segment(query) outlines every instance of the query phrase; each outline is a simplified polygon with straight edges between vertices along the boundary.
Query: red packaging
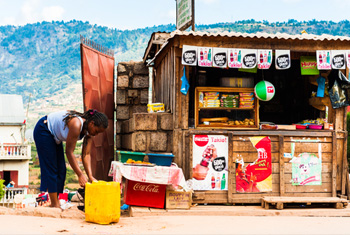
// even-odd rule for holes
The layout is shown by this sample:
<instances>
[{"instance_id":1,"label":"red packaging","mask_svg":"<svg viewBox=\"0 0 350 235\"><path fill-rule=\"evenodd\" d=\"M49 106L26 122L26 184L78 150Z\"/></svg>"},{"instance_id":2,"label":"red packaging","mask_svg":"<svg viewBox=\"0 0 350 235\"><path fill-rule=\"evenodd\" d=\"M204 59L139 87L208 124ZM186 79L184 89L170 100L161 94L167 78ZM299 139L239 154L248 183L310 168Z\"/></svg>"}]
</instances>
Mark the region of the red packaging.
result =
<instances>
[{"instance_id":1,"label":"red packaging","mask_svg":"<svg viewBox=\"0 0 350 235\"><path fill-rule=\"evenodd\" d=\"M67 201L68 201L68 193L59 193L59 195L58 199L61 200L61 199Z\"/></svg>"},{"instance_id":2,"label":"red packaging","mask_svg":"<svg viewBox=\"0 0 350 235\"><path fill-rule=\"evenodd\" d=\"M164 208L165 200L166 189L166 185L156 184L126 180L126 185L124 195L124 203L128 205L141 206L159 208Z\"/></svg>"}]
</instances>

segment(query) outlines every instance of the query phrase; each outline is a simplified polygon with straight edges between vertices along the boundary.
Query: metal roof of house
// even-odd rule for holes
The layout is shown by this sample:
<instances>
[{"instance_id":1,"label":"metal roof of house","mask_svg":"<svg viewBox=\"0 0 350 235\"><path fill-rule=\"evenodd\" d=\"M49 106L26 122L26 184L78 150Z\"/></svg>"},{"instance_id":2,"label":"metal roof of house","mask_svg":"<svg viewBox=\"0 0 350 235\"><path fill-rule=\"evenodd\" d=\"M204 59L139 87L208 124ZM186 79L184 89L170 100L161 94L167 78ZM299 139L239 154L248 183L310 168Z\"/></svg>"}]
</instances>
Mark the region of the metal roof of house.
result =
<instances>
[{"instance_id":1,"label":"metal roof of house","mask_svg":"<svg viewBox=\"0 0 350 235\"><path fill-rule=\"evenodd\" d=\"M204 37L202 36L211 37L233 37L252 38L271 39L294 40L303 40L326 41L350 41L350 37L344 36L336 36L325 34L320 35L308 34L306 33L293 35L284 33L276 33L274 34L257 32L259 33L250 33L230 32L226 31L214 33L210 32L192 31L184 31L176 30L168 34L169 36L166 41L162 44L161 48L156 52L150 53L150 49L148 49L152 47L152 38L150 39L149 44L144 56L144 62L146 59L150 59L149 55L152 55L152 59L147 64L150 65L167 44L169 40L170 40L176 36L195 36Z\"/></svg>"},{"instance_id":2,"label":"metal roof of house","mask_svg":"<svg viewBox=\"0 0 350 235\"><path fill-rule=\"evenodd\" d=\"M0 94L0 124L4 125L19 124L23 124L24 120L25 120L25 116L23 104L22 96L18 95L4 94Z\"/></svg>"}]
</instances>

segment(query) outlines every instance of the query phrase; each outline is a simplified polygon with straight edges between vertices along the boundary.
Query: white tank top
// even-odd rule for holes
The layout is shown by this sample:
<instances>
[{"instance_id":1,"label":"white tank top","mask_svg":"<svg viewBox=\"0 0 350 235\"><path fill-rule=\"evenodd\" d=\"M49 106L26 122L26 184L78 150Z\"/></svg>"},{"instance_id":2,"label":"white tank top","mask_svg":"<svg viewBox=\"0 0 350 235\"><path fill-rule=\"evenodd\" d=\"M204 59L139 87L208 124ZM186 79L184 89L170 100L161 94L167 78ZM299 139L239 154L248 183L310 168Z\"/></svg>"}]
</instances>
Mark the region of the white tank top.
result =
<instances>
[{"instance_id":1,"label":"white tank top","mask_svg":"<svg viewBox=\"0 0 350 235\"><path fill-rule=\"evenodd\" d=\"M68 112L66 111L60 111L58 112L50 113L47 117L47 122L48 128L51 133L54 137L55 140L57 144L59 144L63 141L66 141L69 130L68 126L65 126L65 122L63 120L65 116L66 116ZM80 116L75 116L80 120L81 124L81 128L80 131L81 133L83 126L83 120Z\"/></svg>"}]
</instances>

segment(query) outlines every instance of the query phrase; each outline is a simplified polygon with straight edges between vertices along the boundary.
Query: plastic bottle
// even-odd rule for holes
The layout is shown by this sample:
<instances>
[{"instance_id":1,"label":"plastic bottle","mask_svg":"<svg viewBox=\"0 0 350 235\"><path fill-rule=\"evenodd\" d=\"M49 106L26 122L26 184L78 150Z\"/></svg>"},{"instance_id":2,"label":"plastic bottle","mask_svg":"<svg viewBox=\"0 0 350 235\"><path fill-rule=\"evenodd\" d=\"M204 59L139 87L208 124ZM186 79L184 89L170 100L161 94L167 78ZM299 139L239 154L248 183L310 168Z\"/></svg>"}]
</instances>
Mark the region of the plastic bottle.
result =
<instances>
[{"instance_id":1,"label":"plastic bottle","mask_svg":"<svg viewBox=\"0 0 350 235\"><path fill-rule=\"evenodd\" d=\"M214 173L212 173L211 182L211 186L213 190L215 187L216 181L215 183L215 178Z\"/></svg>"},{"instance_id":2,"label":"plastic bottle","mask_svg":"<svg viewBox=\"0 0 350 235\"><path fill-rule=\"evenodd\" d=\"M225 174L224 172L221 180L221 190L224 190L226 187L226 179Z\"/></svg>"},{"instance_id":3,"label":"plastic bottle","mask_svg":"<svg viewBox=\"0 0 350 235\"><path fill-rule=\"evenodd\" d=\"M230 54L230 62L232 63L234 59L233 57L233 53L231 49ZM349 55L350 55L350 54L349 53ZM350 57L349 58L350 60Z\"/></svg>"},{"instance_id":4,"label":"plastic bottle","mask_svg":"<svg viewBox=\"0 0 350 235\"><path fill-rule=\"evenodd\" d=\"M330 54L331 53L327 52L327 62L329 65L330 61Z\"/></svg>"},{"instance_id":5,"label":"plastic bottle","mask_svg":"<svg viewBox=\"0 0 350 235\"><path fill-rule=\"evenodd\" d=\"M238 61L240 64L241 60L241 50L239 50L238 55Z\"/></svg>"},{"instance_id":6,"label":"plastic bottle","mask_svg":"<svg viewBox=\"0 0 350 235\"><path fill-rule=\"evenodd\" d=\"M216 183L216 189L220 189L221 187L221 181L219 173L217 174Z\"/></svg>"},{"instance_id":7,"label":"plastic bottle","mask_svg":"<svg viewBox=\"0 0 350 235\"><path fill-rule=\"evenodd\" d=\"M211 48L209 48L208 56L208 60L211 61Z\"/></svg>"},{"instance_id":8,"label":"plastic bottle","mask_svg":"<svg viewBox=\"0 0 350 235\"><path fill-rule=\"evenodd\" d=\"M269 51L268 56L268 62L270 65L271 61L271 57L272 59L271 55L271 51Z\"/></svg>"}]
</instances>

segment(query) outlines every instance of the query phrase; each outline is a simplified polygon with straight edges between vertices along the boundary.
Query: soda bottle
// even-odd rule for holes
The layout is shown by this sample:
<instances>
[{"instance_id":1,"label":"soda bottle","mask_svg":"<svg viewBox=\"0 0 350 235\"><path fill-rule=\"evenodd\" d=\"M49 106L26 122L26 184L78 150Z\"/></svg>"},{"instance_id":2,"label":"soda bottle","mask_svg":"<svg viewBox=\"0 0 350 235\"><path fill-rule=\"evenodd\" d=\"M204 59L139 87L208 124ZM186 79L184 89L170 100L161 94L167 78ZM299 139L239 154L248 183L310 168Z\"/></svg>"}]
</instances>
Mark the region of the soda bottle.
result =
<instances>
[{"instance_id":1,"label":"soda bottle","mask_svg":"<svg viewBox=\"0 0 350 235\"><path fill-rule=\"evenodd\" d=\"M261 51L260 56L260 62L262 65L263 61L263 53Z\"/></svg>"},{"instance_id":2,"label":"soda bottle","mask_svg":"<svg viewBox=\"0 0 350 235\"><path fill-rule=\"evenodd\" d=\"M327 52L327 62L329 65L330 61L330 54L331 53Z\"/></svg>"},{"instance_id":3,"label":"soda bottle","mask_svg":"<svg viewBox=\"0 0 350 235\"><path fill-rule=\"evenodd\" d=\"M269 51L268 56L268 62L270 65L271 61L271 57L272 59L271 55L271 51Z\"/></svg>"},{"instance_id":4,"label":"soda bottle","mask_svg":"<svg viewBox=\"0 0 350 235\"><path fill-rule=\"evenodd\" d=\"M319 63L322 64L323 63L322 54L320 52L319 57Z\"/></svg>"},{"instance_id":5,"label":"soda bottle","mask_svg":"<svg viewBox=\"0 0 350 235\"><path fill-rule=\"evenodd\" d=\"M233 58L233 54L231 49L230 54L230 62L232 63L234 59ZM350 55L350 54L349 53L349 55ZM349 56L349 58L350 58L350 57Z\"/></svg>"},{"instance_id":6,"label":"soda bottle","mask_svg":"<svg viewBox=\"0 0 350 235\"><path fill-rule=\"evenodd\" d=\"M350 52L348 52L348 67L350 64Z\"/></svg>"},{"instance_id":7,"label":"soda bottle","mask_svg":"<svg viewBox=\"0 0 350 235\"><path fill-rule=\"evenodd\" d=\"M234 56L234 60L236 63L237 60L237 56L238 58L237 54L237 50L235 50Z\"/></svg>"},{"instance_id":8,"label":"soda bottle","mask_svg":"<svg viewBox=\"0 0 350 235\"><path fill-rule=\"evenodd\" d=\"M221 182L219 173L217 174L216 183L216 189L220 189L221 187Z\"/></svg>"},{"instance_id":9,"label":"soda bottle","mask_svg":"<svg viewBox=\"0 0 350 235\"><path fill-rule=\"evenodd\" d=\"M208 58L207 49L205 49L204 52L204 60L207 60Z\"/></svg>"},{"instance_id":10,"label":"soda bottle","mask_svg":"<svg viewBox=\"0 0 350 235\"><path fill-rule=\"evenodd\" d=\"M211 48L209 48L208 56L208 60L211 61Z\"/></svg>"},{"instance_id":11,"label":"soda bottle","mask_svg":"<svg viewBox=\"0 0 350 235\"><path fill-rule=\"evenodd\" d=\"M264 63L268 62L267 61L267 53L268 52L264 51Z\"/></svg>"},{"instance_id":12,"label":"soda bottle","mask_svg":"<svg viewBox=\"0 0 350 235\"><path fill-rule=\"evenodd\" d=\"M241 60L241 50L239 50L238 55L238 61L240 64Z\"/></svg>"},{"instance_id":13,"label":"soda bottle","mask_svg":"<svg viewBox=\"0 0 350 235\"><path fill-rule=\"evenodd\" d=\"M225 173L223 173L223 176L221 182L221 190L224 190L226 187L226 182Z\"/></svg>"},{"instance_id":14,"label":"soda bottle","mask_svg":"<svg viewBox=\"0 0 350 235\"><path fill-rule=\"evenodd\" d=\"M213 190L215 187L215 177L213 172L212 174L211 181L211 186Z\"/></svg>"},{"instance_id":15,"label":"soda bottle","mask_svg":"<svg viewBox=\"0 0 350 235\"><path fill-rule=\"evenodd\" d=\"M203 52L201 47L200 52L200 59L202 62L203 58Z\"/></svg>"},{"instance_id":16,"label":"soda bottle","mask_svg":"<svg viewBox=\"0 0 350 235\"><path fill-rule=\"evenodd\" d=\"M200 163L201 166L207 167L209 166L209 162L211 161L213 149L212 151L211 146L207 146L207 147L204 151L202 155L203 158L202 159Z\"/></svg>"}]
</instances>

